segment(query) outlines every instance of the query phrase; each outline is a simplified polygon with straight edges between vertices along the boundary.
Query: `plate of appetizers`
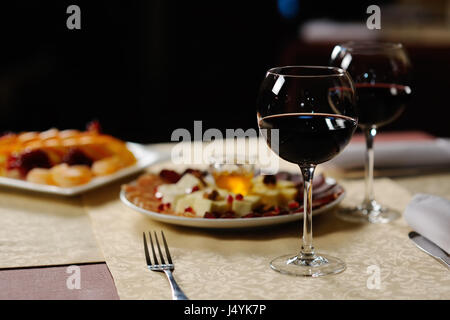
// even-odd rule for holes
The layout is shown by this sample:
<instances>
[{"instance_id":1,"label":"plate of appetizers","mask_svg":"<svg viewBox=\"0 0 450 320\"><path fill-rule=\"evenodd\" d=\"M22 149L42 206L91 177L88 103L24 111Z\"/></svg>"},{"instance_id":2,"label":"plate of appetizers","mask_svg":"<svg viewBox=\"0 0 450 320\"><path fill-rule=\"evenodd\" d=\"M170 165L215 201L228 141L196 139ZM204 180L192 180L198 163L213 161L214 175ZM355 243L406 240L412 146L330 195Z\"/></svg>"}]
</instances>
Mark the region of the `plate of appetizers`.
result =
<instances>
[{"instance_id":1,"label":"plate of appetizers","mask_svg":"<svg viewBox=\"0 0 450 320\"><path fill-rule=\"evenodd\" d=\"M163 158L160 154L139 144L122 141L112 136L100 133L97 126L91 126L85 131L52 129L42 132L35 132L9 133L0 137L0 185L27 190L67 196L77 195L138 172Z\"/></svg>"},{"instance_id":2,"label":"plate of appetizers","mask_svg":"<svg viewBox=\"0 0 450 320\"><path fill-rule=\"evenodd\" d=\"M242 228L273 225L303 219L303 182L300 175L283 172L273 175L256 175L236 174L223 172L219 178L209 172L196 169L188 169L181 173L171 170L164 169L157 173L145 173L136 180L123 186L119 197L126 206L155 220L171 224L203 228ZM343 200L345 193L344 189L333 179L320 174L313 180L313 216L330 210Z\"/></svg>"}]
</instances>

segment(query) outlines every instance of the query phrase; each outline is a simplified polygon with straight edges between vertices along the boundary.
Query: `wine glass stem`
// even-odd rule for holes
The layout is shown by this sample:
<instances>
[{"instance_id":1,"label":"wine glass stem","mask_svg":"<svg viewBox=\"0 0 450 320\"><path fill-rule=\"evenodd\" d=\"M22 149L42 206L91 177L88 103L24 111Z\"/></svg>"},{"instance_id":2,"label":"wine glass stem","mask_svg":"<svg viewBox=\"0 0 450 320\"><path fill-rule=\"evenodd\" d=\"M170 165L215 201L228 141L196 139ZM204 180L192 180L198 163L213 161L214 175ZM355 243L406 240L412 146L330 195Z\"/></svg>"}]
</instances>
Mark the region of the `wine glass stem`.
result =
<instances>
[{"instance_id":1,"label":"wine glass stem","mask_svg":"<svg viewBox=\"0 0 450 320\"><path fill-rule=\"evenodd\" d=\"M300 168L303 176L304 186L304 209L303 230L302 245L300 254L300 258L305 259L313 259L314 255L314 249L312 243L313 236L312 235L312 182L315 169L315 166L309 166L305 167L301 166Z\"/></svg>"},{"instance_id":2,"label":"wine glass stem","mask_svg":"<svg viewBox=\"0 0 450 320\"><path fill-rule=\"evenodd\" d=\"M365 189L365 193L364 206L368 207L372 206L374 199L373 183L374 171L374 151L373 147L374 139L377 133L376 126L369 126L364 129L366 144L365 172L365 182L366 186Z\"/></svg>"}]
</instances>

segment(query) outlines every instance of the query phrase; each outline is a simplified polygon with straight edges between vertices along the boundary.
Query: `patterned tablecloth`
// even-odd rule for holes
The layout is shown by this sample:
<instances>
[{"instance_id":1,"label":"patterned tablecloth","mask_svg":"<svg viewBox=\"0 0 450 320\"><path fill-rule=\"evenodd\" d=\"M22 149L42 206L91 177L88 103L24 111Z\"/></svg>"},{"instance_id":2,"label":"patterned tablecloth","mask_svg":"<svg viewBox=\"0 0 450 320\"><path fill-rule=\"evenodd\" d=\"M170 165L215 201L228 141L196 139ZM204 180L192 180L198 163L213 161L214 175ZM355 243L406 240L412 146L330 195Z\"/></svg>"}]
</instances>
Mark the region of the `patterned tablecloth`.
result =
<instances>
[{"instance_id":1,"label":"patterned tablecloth","mask_svg":"<svg viewBox=\"0 0 450 320\"><path fill-rule=\"evenodd\" d=\"M235 230L207 230L172 226L156 222L125 207L118 199L120 184L113 184L80 197L66 199L5 189L0 194L0 211L2 226L0 233L0 268L10 268L0 271L1 299L87 299L96 298L117 299L114 283L121 299L171 299L169 285L163 274L151 272L145 266L142 243L142 231L165 230L176 266L175 277L188 296L194 299L450 299L450 272L431 257L417 249L407 237L410 229L402 218L389 225L355 225L338 220L332 211L313 218L314 244L319 251L340 257L347 263L347 270L337 275L314 279L290 277L271 271L269 261L278 255L299 251L302 221L271 227ZM377 180L375 186L376 196L381 202L402 212L414 192L425 192L450 198L450 172ZM347 180L339 176L334 176L346 189L347 195L342 206L358 203L362 199L363 181L359 179ZM68 277L67 265L102 261L106 261L113 278L104 264L81 265L82 278L80 290L68 290L66 282ZM171 145L166 144L154 147L162 151L170 151ZM63 265L59 267L12 269L20 267L44 266ZM298 170L295 166L284 163L283 169ZM158 168L169 166L161 163Z\"/></svg>"},{"instance_id":2,"label":"patterned tablecloth","mask_svg":"<svg viewBox=\"0 0 450 320\"><path fill-rule=\"evenodd\" d=\"M121 299L171 299L169 285L163 274L149 271L146 267L143 253L142 232L152 230L164 230L176 265L175 277L188 296L193 299L450 299L450 272L434 259L417 249L408 238L409 228L403 218L387 225L361 225L348 223L337 219L332 211L313 218L314 244L318 251L339 257L347 263L347 270L340 274L321 278L302 278L283 275L271 270L269 264L271 259L281 254L297 252L300 245L301 227L300 222L257 229L233 230L206 230L173 226L156 222L124 206L117 198L120 186L112 185L94 194L87 194L83 199L100 246L113 277ZM376 179L375 190L377 197L384 204L403 212L411 197L411 192L394 181L387 179ZM348 192L342 207L360 203L364 187L362 180L338 180ZM399 182L412 188L413 183L407 179ZM444 188L449 188L450 175L443 180L448 182Z\"/></svg>"}]
</instances>

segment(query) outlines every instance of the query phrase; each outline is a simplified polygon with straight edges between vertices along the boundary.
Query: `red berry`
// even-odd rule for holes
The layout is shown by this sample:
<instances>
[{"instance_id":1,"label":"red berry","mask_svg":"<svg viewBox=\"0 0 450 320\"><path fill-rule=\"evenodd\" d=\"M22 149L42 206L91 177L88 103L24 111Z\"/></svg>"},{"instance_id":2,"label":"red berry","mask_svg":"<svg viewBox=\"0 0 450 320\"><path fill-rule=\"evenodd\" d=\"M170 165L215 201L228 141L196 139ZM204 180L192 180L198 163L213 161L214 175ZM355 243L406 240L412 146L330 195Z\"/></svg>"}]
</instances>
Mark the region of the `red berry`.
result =
<instances>
[{"instance_id":1,"label":"red berry","mask_svg":"<svg viewBox=\"0 0 450 320\"><path fill-rule=\"evenodd\" d=\"M198 186L194 186L191 190L191 193L195 192L199 190L199 187Z\"/></svg>"},{"instance_id":2,"label":"red berry","mask_svg":"<svg viewBox=\"0 0 450 320\"><path fill-rule=\"evenodd\" d=\"M192 207L187 207L187 209L186 207L184 211L187 212L193 213L193 211L194 211Z\"/></svg>"},{"instance_id":3,"label":"red berry","mask_svg":"<svg viewBox=\"0 0 450 320\"><path fill-rule=\"evenodd\" d=\"M220 213L216 212L205 212L204 218L215 219L220 218Z\"/></svg>"},{"instance_id":4,"label":"red berry","mask_svg":"<svg viewBox=\"0 0 450 320\"><path fill-rule=\"evenodd\" d=\"M243 200L243 198L244 198L242 194L237 194L235 198L235 199L241 201L239 200Z\"/></svg>"},{"instance_id":5,"label":"red berry","mask_svg":"<svg viewBox=\"0 0 450 320\"><path fill-rule=\"evenodd\" d=\"M166 209L170 209L171 207L171 203L166 203L165 205Z\"/></svg>"},{"instance_id":6,"label":"red berry","mask_svg":"<svg viewBox=\"0 0 450 320\"><path fill-rule=\"evenodd\" d=\"M232 195L228 195L227 197L227 201L230 205L233 201L233 199Z\"/></svg>"},{"instance_id":7,"label":"red berry","mask_svg":"<svg viewBox=\"0 0 450 320\"><path fill-rule=\"evenodd\" d=\"M164 209L164 204L159 204L158 206L158 210L161 211L165 210Z\"/></svg>"},{"instance_id":8,"label":"red berry","mask_svg":"<svg viewBox=\"0 0 450 320\"><path fill-rule=\"evenodd\" d=\"M291 209L295 209L299 207L301 205L296 201L291 201L288 203L288 207Z\"/></svg>"},{"instance_id":9,"label":"red berry","mask_svg":"<svg viewBox=\"0 0 450 320\"><path fill-rule=\"evenodd\" d=\"M51 168L52 164L49 157L44 151L40 150L33 150L29 151L25 151L18 155L12 155L8 158L7 163L7 169L9 170L18 169L22 176L26 176L27 173L34 168Z\"/></svg>"},{"instance_id":10,"label":"red berry","mask_svg":"<svg viewBox=\"0 0 450 320\"><path fill-rule=\"evenodd\" d=\"M77 148L72 148L65 154L62 161L67 164L70 165L84 165L91 166L93 162L93 159L88 156L81 150Z\"/></svg>"},{"instance_id":11,"label":"red berry","mask_svg":"<svg viewBox=\"0 0 450 320\"><path fill-rule=\"evenodd\" d=\"M19 159L18 155L11 154L8 158L6 163L6 167L8 170L17 169L18 169L20 165L19 160Z\"/></svg>"}]
</instances>

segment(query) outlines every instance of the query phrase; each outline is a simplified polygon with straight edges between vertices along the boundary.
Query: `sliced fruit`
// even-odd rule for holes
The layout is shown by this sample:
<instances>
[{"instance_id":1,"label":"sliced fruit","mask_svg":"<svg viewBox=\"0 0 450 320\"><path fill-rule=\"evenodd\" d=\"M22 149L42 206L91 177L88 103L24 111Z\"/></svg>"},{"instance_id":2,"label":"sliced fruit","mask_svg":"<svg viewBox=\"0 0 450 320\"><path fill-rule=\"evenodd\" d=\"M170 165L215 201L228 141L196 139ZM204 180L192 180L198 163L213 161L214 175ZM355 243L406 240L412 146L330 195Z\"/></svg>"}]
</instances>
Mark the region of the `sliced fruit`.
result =
<instances>
[{"instance_id":1,"label":"sliced fruit","mask_svg":"<svg viewBox=\"0 0 450 320\"><path fill-rule=\"evenodd\" d=\"M19 170L22 176L25 177L30 170L34 168L51 168L52 164L48 156L44 151L40 150L32 150L28 151L25 151L19 154L10 156L7 161L7 170L11 170L15 169Z\"/></svg>"},{"instance_id":2,"label":"sliced fruit","mask_svg":"<svg viewBox=\"0 0 450 320\"><path fill-rule=\"evenodd\" d=\"M38 168L34 168L27 174L26 179L28 181L34 183L50 185L53 185L54 183L50 169Z\"/></svg>"},{"instance_id":3,"label":"sliced fruit","mask_svg":"<svg viewBox=\"0 0 450 320\"><path fill-rule=\"evenodd\" d=\"M51 175L52 180L54 181L56 185L64 187L71 187L87 183L92 179L92 174L90 168L87 166L81 165L69 166L66 164L60 164L50 169Z\"/></svg>"},{"instance_id":4,"label":"sliced fruit","mask_svg":"<svg viewBox=\"0 0 450 320\"><path fill-rule=\"evenodd\" d=\"M95 161L92 165L92 171L94 175L99 176L103 176L108 175L117 171L124 167L120 159L116 156L111 156L113 157L110 157Z\"/></svg>"}]
</instances>

